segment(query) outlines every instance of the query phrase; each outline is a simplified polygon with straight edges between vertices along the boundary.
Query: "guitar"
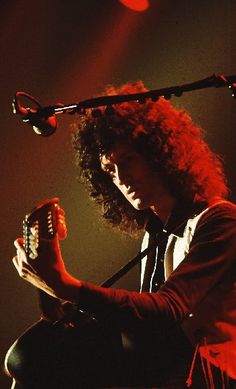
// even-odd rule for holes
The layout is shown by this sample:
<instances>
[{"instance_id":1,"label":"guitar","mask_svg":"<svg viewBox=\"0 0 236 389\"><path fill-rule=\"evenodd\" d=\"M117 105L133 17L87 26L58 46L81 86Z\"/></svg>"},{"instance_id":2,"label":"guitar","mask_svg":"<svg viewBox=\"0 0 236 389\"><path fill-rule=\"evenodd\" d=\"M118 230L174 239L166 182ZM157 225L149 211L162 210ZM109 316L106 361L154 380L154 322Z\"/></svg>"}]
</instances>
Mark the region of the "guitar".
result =
<instances>
[{"instance_id":1,"label":"guitar","mask_svg":"<svg viewBox=\"0 0 236 389\"><path fill-rule=\"evenodd\" d=\"M109 323L97 319L90 313L81 311L78 306L71 303L66 303L48 295L44 291L39 291L40 302L42 314L41 319L33 325L15 341L7 353L5 363L6 372L18 383L26 388L35 389L89 389L106 387L123 386L155 386L163 372L165 359L160 351L166 349L165 339L160 339L160 350L153 348L152 353L148 346L153 345L153 335L147 331L140 333L134 338L134 334L121 333L109 318ZM53 239L57 233L60 239L65 239L67 233L64 213L60 207L58 197L40 203L24 218L23 225L24 248L29 262L40 260L40 246L43 239Z\"/></svg>"},{"instance_id":2,"label":"guitar","mask_svg":"<svg viewBox=\"0 0 236 389\"><path fill-rule=\"evenodd\" d=\"M29 263L35 261L39 260L40 247L42 240L52 240L57 234L60 240L64 240L67 235L67 230L64 211L59 206L59 198L53 198L51 199L42 201L35 206L30 213L26 215L23 221L23 229L24 247ZM39 289L39 303L42 314L42 318L53 322L62 318L66 310L72 305L68 303L65 304L58 299L51 296Z\"/></svg>"}]
</instances>

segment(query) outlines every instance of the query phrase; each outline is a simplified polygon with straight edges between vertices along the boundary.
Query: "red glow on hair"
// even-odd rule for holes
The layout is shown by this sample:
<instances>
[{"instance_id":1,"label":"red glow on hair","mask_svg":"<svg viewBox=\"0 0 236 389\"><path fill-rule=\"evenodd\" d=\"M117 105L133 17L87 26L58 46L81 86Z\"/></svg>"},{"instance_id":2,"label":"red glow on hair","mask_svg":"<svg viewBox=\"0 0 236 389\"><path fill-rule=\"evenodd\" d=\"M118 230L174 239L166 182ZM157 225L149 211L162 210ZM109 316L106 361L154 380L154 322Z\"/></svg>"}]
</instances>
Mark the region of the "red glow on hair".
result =
<instances>
[{"instance_id":1,"label":"red glow on hair","mask_svg":"<svg viewBox=\"0 0 236 389\"><path fill-rule=\"evenodd\" d=\"M149 0L119 0L120 2L128 8L132 10L141 12L146 10L148 9L150 4L149 5Z\"/></svg>"}]
</instances>

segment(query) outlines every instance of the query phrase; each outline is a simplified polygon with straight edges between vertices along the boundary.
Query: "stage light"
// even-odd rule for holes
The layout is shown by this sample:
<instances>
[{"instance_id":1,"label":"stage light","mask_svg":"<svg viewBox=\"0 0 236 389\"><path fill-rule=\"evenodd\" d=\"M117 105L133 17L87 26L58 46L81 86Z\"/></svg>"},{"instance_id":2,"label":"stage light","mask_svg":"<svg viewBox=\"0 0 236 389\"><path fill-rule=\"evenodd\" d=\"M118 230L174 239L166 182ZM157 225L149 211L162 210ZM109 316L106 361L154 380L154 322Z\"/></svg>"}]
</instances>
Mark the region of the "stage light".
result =
<instances>
[{"instance_id":1,"label":"stage light","mask_svg":"<svg viewBox=\"0 0 236 389\"><path fill-rule=\"evenodd\" d=\"M146 11L149 7L149 0L119 0L123 5L132 10L142 12L142 11Z\"/></svg>"}]
</instances>

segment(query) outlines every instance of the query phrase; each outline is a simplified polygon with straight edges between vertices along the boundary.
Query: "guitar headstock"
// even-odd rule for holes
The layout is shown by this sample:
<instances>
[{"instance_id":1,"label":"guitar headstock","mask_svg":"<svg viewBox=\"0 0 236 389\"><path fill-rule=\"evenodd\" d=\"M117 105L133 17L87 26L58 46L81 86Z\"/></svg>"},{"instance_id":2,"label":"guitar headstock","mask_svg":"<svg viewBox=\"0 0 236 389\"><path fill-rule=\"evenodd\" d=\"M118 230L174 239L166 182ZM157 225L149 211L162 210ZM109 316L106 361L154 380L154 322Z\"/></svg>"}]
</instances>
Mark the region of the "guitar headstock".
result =
<instances>
[{"instance_id":1,"label":"guitar headstock","mask_svg":"<svg viewBox=\"0 0 236 389\"><path fill-rule=\"evenodd\" d=\"M26 253L29 258L35 260L38 256L38 252L39 244L41 239L45 240L49 240L54 238L57 233L60 240L61 239L65 239L67 234L64 212L59 206L59 198L51 198L53 199L46 200L36 205L36 206L30 213L26 215L23 221L23 230L24 246Z\"/></svg>"}]
</instances>

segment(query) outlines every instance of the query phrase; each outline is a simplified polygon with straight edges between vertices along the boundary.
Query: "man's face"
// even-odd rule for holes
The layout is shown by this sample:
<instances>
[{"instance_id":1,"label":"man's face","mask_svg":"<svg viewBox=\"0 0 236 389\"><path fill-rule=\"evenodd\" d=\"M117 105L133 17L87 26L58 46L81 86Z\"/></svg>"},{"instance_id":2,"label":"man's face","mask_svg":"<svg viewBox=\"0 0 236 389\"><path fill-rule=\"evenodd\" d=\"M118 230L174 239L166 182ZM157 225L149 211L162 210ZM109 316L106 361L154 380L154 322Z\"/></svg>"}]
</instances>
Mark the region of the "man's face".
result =
<instances>
[{"instance_id":1,"label":"man's face","mask_svg":"<svg viewBox=\"0 0 236 389\"><path fill-rule=\"evenodd\" d=\"M154 206L158 206L165 198L167 191L167 189L158 173L153 171L153 170L147 160L133 148L130 144L122 142L123 143L117 143L110 152L105 155L102 155L100 159L102 169L109 174L112 180L115 185L136 210L142 210Z\"/></svg>"}]
</instances>

